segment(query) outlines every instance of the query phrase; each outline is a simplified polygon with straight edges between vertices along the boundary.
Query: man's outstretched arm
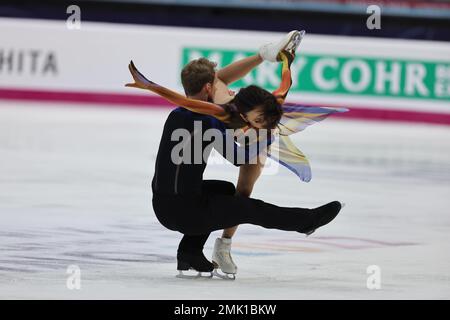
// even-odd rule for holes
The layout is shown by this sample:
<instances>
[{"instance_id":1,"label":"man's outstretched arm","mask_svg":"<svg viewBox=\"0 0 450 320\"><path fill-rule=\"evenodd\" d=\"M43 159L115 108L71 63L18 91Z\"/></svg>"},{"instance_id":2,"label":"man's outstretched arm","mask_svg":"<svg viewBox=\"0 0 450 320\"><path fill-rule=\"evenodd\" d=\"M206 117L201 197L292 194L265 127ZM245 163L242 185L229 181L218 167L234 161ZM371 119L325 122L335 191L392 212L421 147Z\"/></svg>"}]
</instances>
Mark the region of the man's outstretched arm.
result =
<instances>
[{"instance_id":1,"label":"man's outstretched arm","mask_svg":"<svg viewBox=\"0 0 450 320\"><path fill-rule=\"evenodd\" d=\"M230 84L244 77L253 69L263 62L263 60L259 54L258 54L236 61L217 71L216 76L218 78L226 84Z\"/></svg>"}]
</instances>

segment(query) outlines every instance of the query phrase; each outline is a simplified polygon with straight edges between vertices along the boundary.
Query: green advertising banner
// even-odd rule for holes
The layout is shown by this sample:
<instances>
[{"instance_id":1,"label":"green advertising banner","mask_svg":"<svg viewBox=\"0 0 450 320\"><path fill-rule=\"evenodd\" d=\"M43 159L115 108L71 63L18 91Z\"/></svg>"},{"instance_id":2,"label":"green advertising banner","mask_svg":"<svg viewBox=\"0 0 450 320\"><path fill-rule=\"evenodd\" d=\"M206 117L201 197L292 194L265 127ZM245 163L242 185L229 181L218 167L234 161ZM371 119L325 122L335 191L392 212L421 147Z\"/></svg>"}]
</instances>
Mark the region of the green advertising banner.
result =
<instances>
[{"instance_id":1,"label":"green advertising banner","mask_svg":"<svg viewBox=\"0 0 450 320\"><path fill-rule=\"evenodd\" d=\"M303 92L321 94L341 94L351 96L375 96L395 98L424 99L430 99L438 101L450 101L450 61L424 61L396 58L332 55L323 55L299 53L292 66L293 85L290 92L295 93ZM201 57L205 57L218 63L219 68L240 59L256 53L252 51L243 51L203 48L185 47L182 53L182 66L191 60ZM253 84L272 90L278 86L280 79L281 65L274 63L264 63L243 79L232 85L237 88Z\"/></svg>"}]
</instances>

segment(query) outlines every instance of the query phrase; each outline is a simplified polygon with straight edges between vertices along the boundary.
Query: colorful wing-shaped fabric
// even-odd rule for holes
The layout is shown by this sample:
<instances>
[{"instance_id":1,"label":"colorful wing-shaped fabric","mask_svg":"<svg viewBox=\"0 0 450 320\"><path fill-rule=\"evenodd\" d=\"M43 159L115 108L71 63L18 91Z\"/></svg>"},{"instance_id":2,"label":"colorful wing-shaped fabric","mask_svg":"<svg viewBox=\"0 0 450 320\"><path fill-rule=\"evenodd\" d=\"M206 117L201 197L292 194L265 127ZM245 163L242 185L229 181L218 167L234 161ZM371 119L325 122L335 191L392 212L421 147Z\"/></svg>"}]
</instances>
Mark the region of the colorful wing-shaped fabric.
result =
<instances>
[{"instance_id":1,"label":"colorful wing-shaped fabric","mask_svg":"<svg viewBox=\"0 0 450 320\"><path fill-rule=\"evenodd\" d=\"M314 106L310 106L291 104L286 104L282 106L283 110L283 115L280 121L279 126L279 131L280 135L289 135L303 130L307 127L318 122L323 120L332 114L337 113L341 113L349 111L345 108L318 107Z\"/></svg>"},{"instance_id":2,"label":"colorful wing-shaped fabric","mask_svg":"<svg viewBox=\"0 0 450 320\"><path fill-rule=\"evenodd\" d=\"M306 182L310 181L312 176L310 167L309 162L304 154L296 147L288 136L280 136L270 147L268 154L269 157L278 162L285 167L290 170L299 177L302 181Z\"/></svg>"},{"instance_id":3,"label":"colorful wing-shaped fabric","mask_svg":"<svg viewBox=\"0 0 450 320\"><path fill-rule=\"evenodd\" d=\"M334 113L339 113L349 111L345 108L315 107L291 104L287 104L282 106L284 114L279 124L279 139L277 142L273 143L270 149L269 156L293 172L304 182L309 182L312 177L311 169L307 158L294 144L288 136L292 134L303 130L307 127L324 119Z\"/></svg>"},{"instance_id":4,"label":"colorful wing-shaped fabric","mask_svg":"<svg viewBox=\"0 0 450 320\"><path fill-rule=\"evenodd\" d=\"M179 105L191 111L216 117L219 120L225 122L229 120L229 114L225 112L224 108L216 104L194 99L187 98L187 97L174 91L159 85L149 80L139 72L132 61L129 63L129 69L135 81L135 84L126 84L130 87L136 87L142 89L147 89L159 95L175 105Z\"/></svg>"}]
</instances>

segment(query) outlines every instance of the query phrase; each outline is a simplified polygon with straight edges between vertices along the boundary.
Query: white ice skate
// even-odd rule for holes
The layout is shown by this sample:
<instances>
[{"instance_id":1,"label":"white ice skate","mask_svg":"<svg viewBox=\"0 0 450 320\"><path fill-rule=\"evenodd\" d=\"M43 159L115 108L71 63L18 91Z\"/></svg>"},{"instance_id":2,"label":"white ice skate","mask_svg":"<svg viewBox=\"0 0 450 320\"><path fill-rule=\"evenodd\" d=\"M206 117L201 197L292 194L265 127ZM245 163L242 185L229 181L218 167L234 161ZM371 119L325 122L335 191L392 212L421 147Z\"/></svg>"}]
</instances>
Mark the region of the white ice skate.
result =
<instances>
[{"instance_id":1,"label":"white ice skate","mask_svg":"<svg viewBox=\"0 0 450 320\"><path fill-rule=\"evenodd\" d=\"M237 272L237 267L234 263L231 256L231 239L227 238L217 238L215 242L213 254L212 258L212 262L215 268L213 272L214 275L220 278L228 280L235 280L235 276ZM220 269L221 273L217 270Z\"/></svg>"},{"instance_id":2,"label":"white ice skate","mask_svg":"<svg viewBox=\"0 0 450 320\"><path fill-rule=\"evenodd\" d=\"M291 40L288 44L284 49L284 50L289 51L293 53L295 53L295 52L299 46L306 32L305 30L302 30L295 34L294 34Z\"/></svg>"},{"instance_id":3,"label":"white ice skate","mask_svg":"<svg viewBox=\"0 0 450 320\"><path fill-rule=\"evenodd\" d=\"M284 38L277 43L268 43L261 46L259 50L259 54L263 60L274 62L278 61L278 54L283 50L285 50L296 53L295 52L299 45L305 33L304 29L301 31L293 30L287 34Z\"/></svg>"}]
</instances>

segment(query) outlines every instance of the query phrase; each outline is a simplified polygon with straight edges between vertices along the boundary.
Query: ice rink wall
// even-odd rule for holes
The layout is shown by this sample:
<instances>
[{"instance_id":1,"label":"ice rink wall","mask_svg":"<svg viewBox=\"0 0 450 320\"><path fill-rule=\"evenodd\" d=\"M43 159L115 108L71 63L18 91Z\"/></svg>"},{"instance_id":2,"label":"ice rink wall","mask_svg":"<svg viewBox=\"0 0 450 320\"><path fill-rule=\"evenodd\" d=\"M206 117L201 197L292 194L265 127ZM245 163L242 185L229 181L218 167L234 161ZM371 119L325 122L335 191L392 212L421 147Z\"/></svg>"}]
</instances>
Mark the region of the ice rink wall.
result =
<instances>
[{"instance_id":1,"label":"ice rink wall","mask_svg":"<svg viewBox=\"0 0 450 320\"><path fill-rule=\"evenodd\" d=\"M170 105L151 93L123 87L131 79L127 67L130 60L151 80L182 92L179 78L182 67L190 60L203 56L217 62L219 67L255 53L261 44L278 39L283 33L256 31L137 25L82 21L79 29L73 29L63 21L31 19L0 18L1 41L0 46L0 99L77 103L97 103L106 106L119 106L159 107ZM448 42L338 36L307 34L293 65L293 85L289 95L289 102L327 106L347 106L353 111L341 116L348 118L425 122L450 125L450 46ZM245 78L233 85L234 90L253 83L270 90L276 88L280 80L279 64L264 63Z\"/></svg>"}]
</instances>

